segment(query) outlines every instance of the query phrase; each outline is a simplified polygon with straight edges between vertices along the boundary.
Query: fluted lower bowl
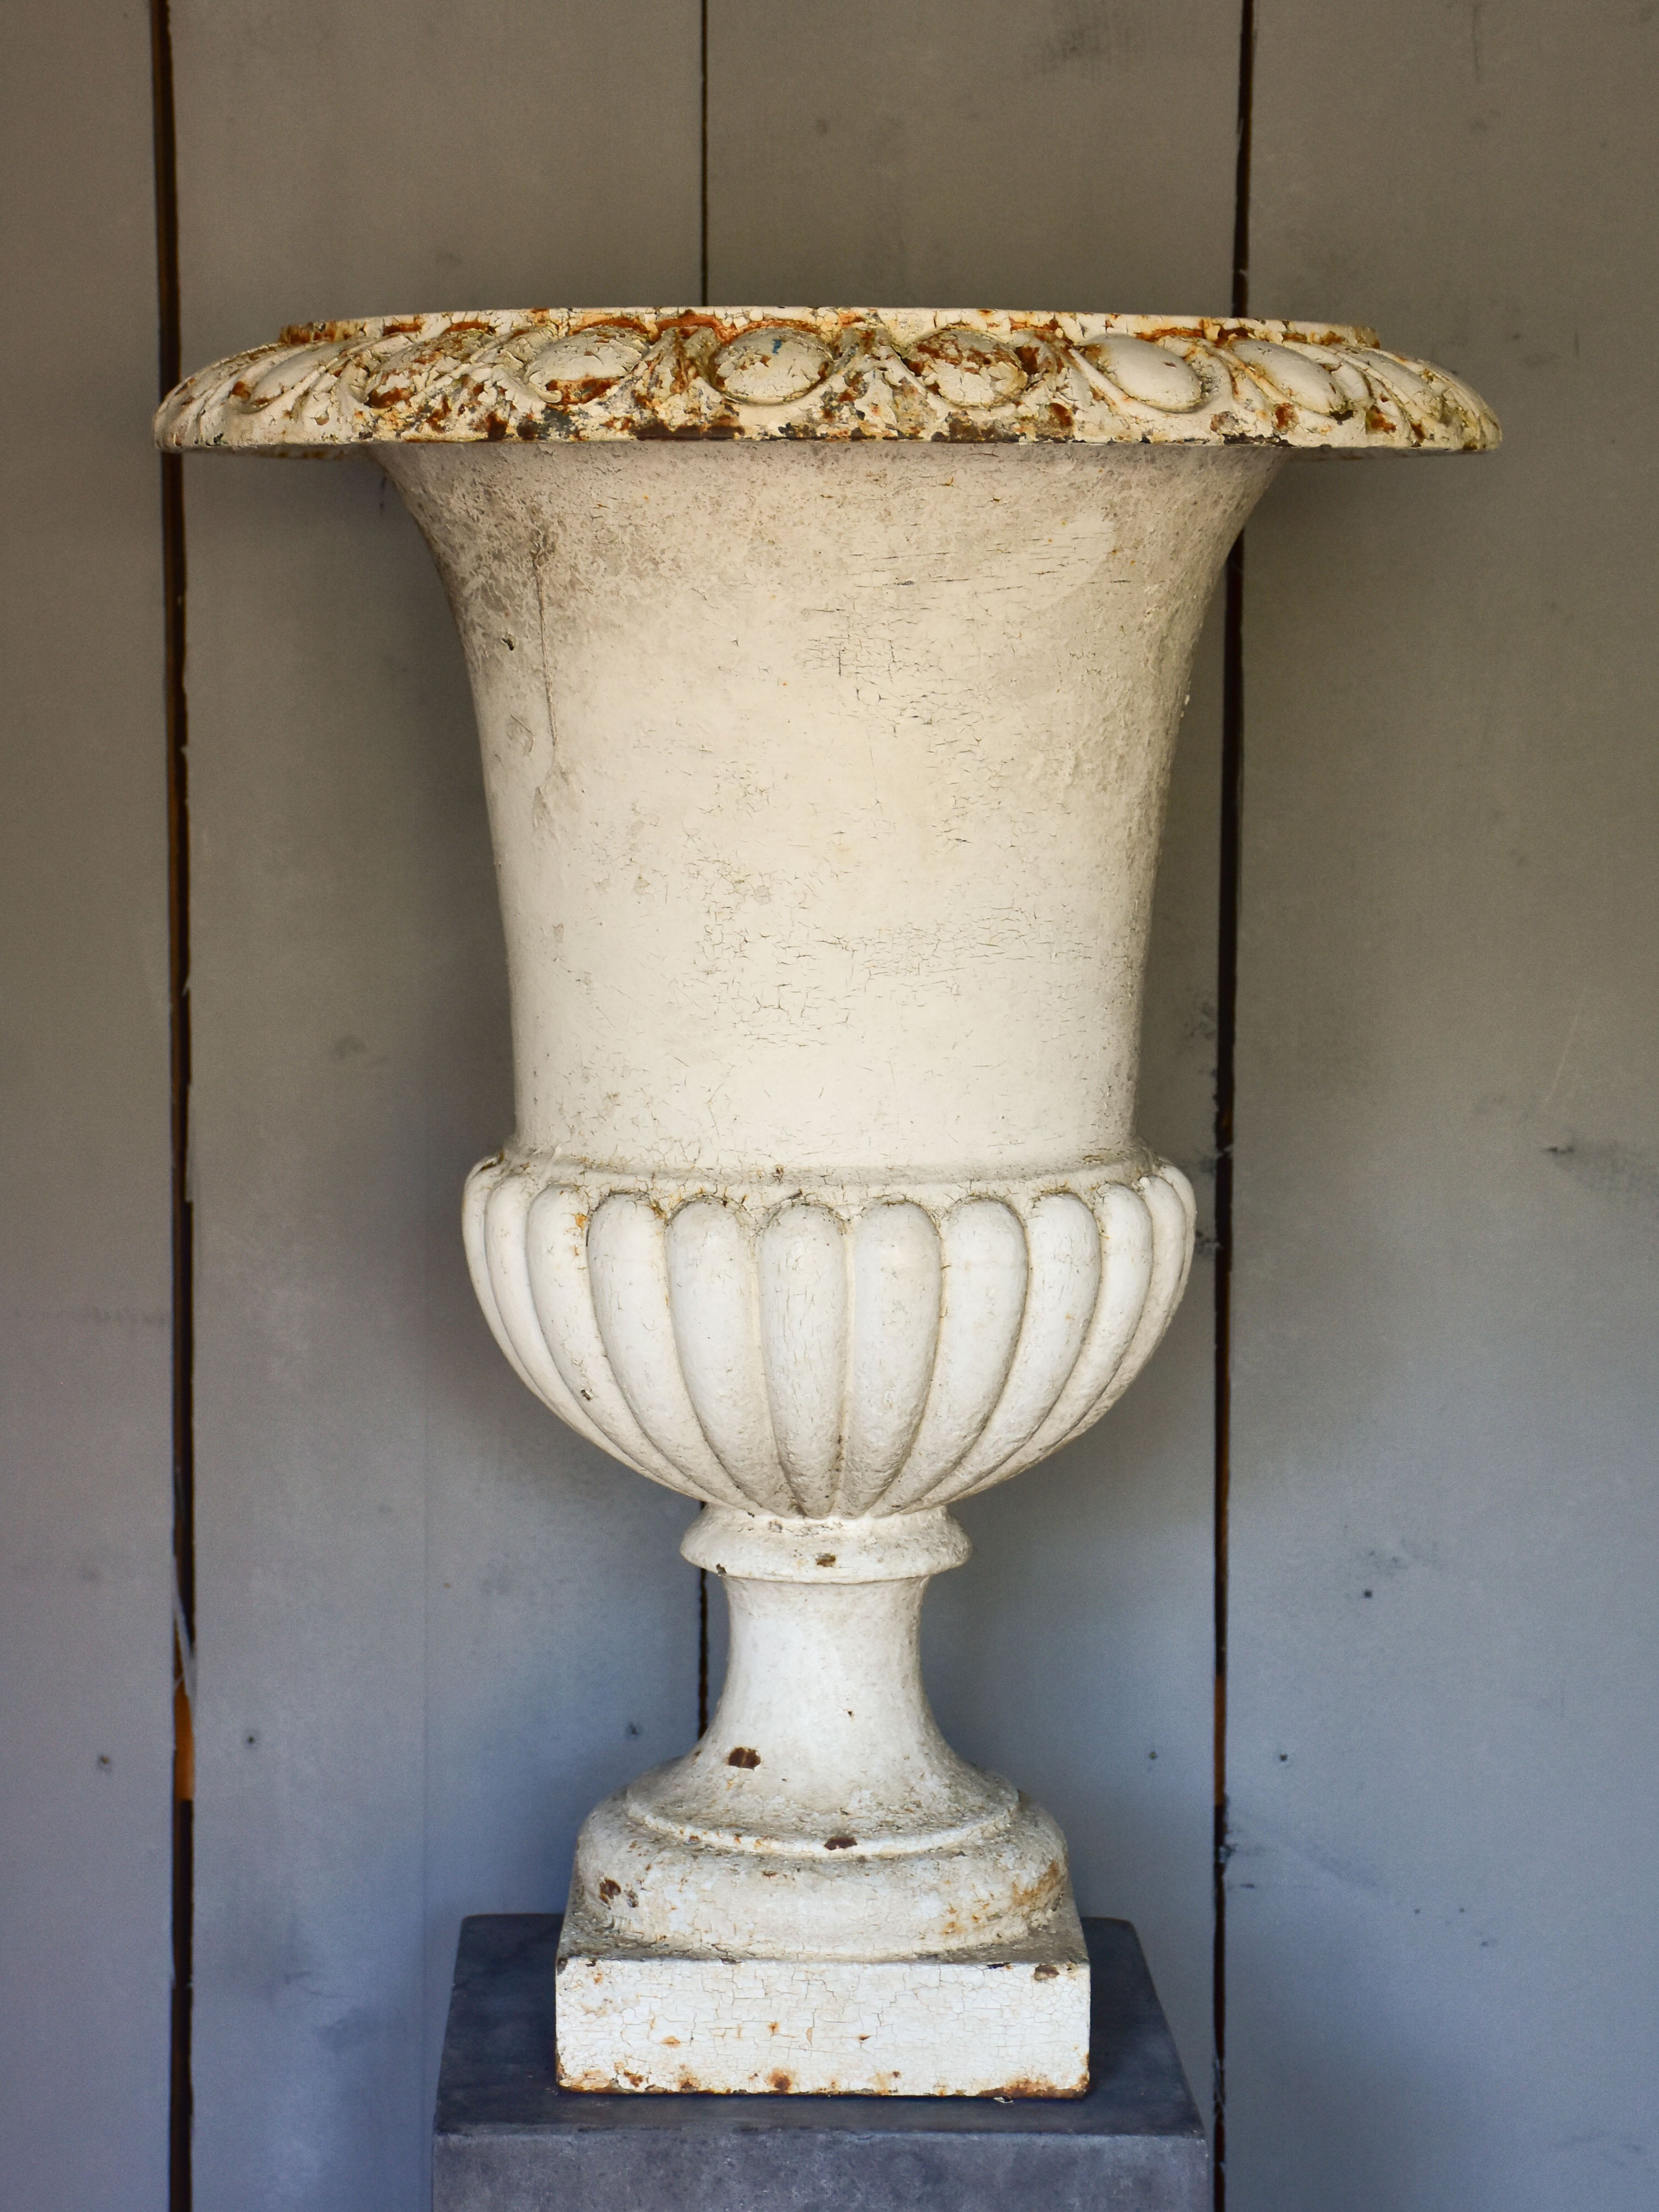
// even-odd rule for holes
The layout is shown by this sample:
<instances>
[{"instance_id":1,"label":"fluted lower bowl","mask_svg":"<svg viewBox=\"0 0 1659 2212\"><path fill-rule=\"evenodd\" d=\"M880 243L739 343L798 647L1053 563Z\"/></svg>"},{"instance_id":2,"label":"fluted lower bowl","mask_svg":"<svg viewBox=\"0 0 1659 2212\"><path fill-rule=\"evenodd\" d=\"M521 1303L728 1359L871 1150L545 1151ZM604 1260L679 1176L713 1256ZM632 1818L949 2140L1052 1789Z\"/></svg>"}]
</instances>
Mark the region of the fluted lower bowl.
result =
<instances>
[{"instance_id":1,"label":"fluted lower bowl","mask_svg":"<svg viewBox=\"0 0 1659 2212\"><path fill-rule=\"evenodd\" d=\"M1061 1177L904 1188L709 1187L585 1175L534 1157L497 1156L475 1169L465 1188L465 1232L475 1288L500 1346L529 1388L570 1426L641 1474L705 1502L792 1517L887 1516L943 1505L1014 1475L1086 1429L1127 1387L1158 1344L1183 1290L1193 1249L1194 1194L1178 1169L1143 1157Z\"/></svg>"}]
</instances>

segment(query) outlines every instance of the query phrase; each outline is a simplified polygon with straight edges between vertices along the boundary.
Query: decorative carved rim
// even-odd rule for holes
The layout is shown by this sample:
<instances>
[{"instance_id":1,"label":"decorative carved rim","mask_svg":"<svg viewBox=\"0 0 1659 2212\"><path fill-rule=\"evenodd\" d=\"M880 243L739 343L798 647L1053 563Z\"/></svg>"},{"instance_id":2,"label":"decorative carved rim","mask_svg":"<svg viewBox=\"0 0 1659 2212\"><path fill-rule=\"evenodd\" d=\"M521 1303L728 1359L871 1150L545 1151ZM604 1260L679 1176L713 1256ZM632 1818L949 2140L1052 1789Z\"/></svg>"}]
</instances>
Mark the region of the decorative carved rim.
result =
<instances>
[{"instance_id":1,"label":"decorative carved rim","mask_svg":"<svg viewBox=\"0 0 1659 2212\"><path fill-rule=\"evenodd\" d=\"M1382 350L1370 330L1312 323L1109 314L808 308L614 308L426 313L294 326L271 344L205 368L171 393L156 416L156 440L166 449L315 450L390 442L769 439L1265 445L1303 450L1480 451L1499 443L1498 422L1473 390L1440 369Z\"/></svg>"}]
</instances>

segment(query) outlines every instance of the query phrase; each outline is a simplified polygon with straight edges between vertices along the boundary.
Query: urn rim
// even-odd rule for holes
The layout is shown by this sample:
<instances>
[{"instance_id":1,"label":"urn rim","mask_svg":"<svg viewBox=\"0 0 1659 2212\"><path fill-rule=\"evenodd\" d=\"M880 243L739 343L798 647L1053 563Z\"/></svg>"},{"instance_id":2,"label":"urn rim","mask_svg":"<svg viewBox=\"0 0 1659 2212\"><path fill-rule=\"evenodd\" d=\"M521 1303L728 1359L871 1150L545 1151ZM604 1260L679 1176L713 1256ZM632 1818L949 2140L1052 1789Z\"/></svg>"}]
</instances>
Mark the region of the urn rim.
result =
<instances>
[{"instance_id":1,"label":"urn rim","mask_svg":"<svg viewBox=\"0 0 1659 2212\"><path fill-rule=\"evenodd\" d=\"M155 434L163 449L309 453L398 444L806 441L836 445L891 441L999 445L1263 446L1297 453L1490 451L1502 436L1492 410L1455 374L1383 348L1370 327L1309 320L1032 310L680 307L448 311L290 325L276 341L216 362L175 388L157 413Z\"/></svg>"}]
</instances>

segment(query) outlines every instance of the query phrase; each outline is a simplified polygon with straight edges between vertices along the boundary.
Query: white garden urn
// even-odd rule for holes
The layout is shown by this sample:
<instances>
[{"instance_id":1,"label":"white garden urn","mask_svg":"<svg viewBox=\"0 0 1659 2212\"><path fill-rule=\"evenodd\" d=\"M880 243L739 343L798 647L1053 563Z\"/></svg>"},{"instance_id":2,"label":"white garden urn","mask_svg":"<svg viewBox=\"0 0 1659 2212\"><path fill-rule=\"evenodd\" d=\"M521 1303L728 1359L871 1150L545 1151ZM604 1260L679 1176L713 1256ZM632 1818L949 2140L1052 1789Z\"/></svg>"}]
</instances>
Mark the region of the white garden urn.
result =
<instances>
[{"instance_id":1,"label":"white garden urn","mask_svg":"<svg viewBox=\"0 0 1659 2212\"><path fill-rule=\"evenodd\" d=\"M507 1360L545 1406L605 1453L703 1504L682 1549L725 1583L732 1626L728 1679L702 1741L598 1807L580 1834L558 1966L559 2079L581 2088L1074 2096L1088 2083L1089 1971L1060 1829L1012 1784L964 1763L940 1737L920 1680L917 1626L927 1579L969 1555L951 1504L1026 1469L1096 1421L1151 1356L1182 1293L1193 1244L1193 1194L1133 1133L1142 979L1165 787L1200 621L1226 550L1288 453L1478 450L1498 442L1493 417L1463 385L1346 327L1094 314L695 309L423 314L301 328L191 378L162 407L157 434L169 450L367 450L394 481L431 544L465 646L481 737L511 976L518 1128L466 1184L465 1237L480 1303Z\"/></svg>"}]
</instances>

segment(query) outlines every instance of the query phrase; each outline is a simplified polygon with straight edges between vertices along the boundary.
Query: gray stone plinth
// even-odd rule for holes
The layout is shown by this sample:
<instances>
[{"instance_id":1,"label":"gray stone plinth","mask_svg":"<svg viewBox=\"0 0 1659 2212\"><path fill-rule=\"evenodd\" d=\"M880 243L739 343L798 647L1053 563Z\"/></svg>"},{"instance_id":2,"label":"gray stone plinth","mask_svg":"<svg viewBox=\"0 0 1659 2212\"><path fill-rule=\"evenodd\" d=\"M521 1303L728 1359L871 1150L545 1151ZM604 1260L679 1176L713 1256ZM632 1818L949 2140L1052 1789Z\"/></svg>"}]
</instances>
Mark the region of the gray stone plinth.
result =
<instances>
[{"instance_id":1,"label":"gray stone plinth","mask_svg":"<svg viewBox=\"0 0 1659 2212\"><path fill-rule=\"evenodd\" d=\"M1085 1920L1093 1983L1091 2092L1079 2100L790 2096L611 2095L562 2093L554 2082L555 1960L560 1916L473 1917L462 1924L434 2123L434 2212L1201 2212L1209 2202L1207 2152L1200 2121L1132 1926L1113 1919Z\"/></svg>"}]
</instances>

